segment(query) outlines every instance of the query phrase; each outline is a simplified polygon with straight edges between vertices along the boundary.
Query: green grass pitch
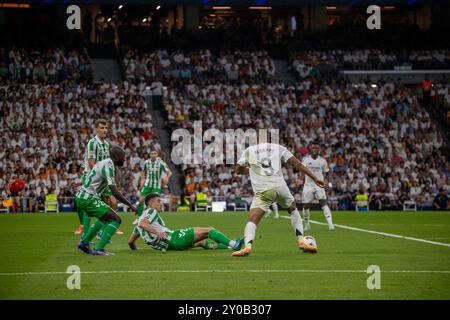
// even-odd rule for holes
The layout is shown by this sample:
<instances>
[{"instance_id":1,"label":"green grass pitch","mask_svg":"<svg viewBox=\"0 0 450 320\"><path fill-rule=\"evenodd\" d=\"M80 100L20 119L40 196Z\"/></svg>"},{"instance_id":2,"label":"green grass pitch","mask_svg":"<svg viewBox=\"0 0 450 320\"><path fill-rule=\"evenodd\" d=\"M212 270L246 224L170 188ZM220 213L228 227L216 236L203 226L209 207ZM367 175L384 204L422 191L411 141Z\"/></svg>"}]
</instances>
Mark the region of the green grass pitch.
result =
<instances>
[{"instance_id":1,"label":"green grass pitch","mask_svg":"<svg viewBox=\"0 0 450 320\"><path fill-rule=\"evenodd\" d=\"M253 254L243 258L231 257L229 250L206 250L198 248L182 252L155 252L138 239L139 250L135 252L128 249L127 240L132 228L133 214L127 213L121 214L123 221L121 228L126 235L115 235L106 249L115 252L115 256L89 256L75 249L80 236L72 234L78 223L76 214L70 213L53 214L14 214L0 215L0 299L450 299L450 247L341 228L329 232L325 225L312 224L312 230L306 233L316 237L320 251L315 255L303 253L297 249L289 219L264 218L257 231ZM450 244L450 212L372 212L368 213L334 212L334 223L341 225ZM161 213L164 220L172 229L196 226L213 226L231 237L242 235L248 213L228 212L223 213ZM66 283L69 276L66 271L70 265L79 265L81 273L81 290L68 290ZM378 265L381 270L381 288L369 290L366 283L371 274L365 272L369 265ZM311 218L316 221L325 222L321 212L312 212Z\"/></svg>"}]
</instances>

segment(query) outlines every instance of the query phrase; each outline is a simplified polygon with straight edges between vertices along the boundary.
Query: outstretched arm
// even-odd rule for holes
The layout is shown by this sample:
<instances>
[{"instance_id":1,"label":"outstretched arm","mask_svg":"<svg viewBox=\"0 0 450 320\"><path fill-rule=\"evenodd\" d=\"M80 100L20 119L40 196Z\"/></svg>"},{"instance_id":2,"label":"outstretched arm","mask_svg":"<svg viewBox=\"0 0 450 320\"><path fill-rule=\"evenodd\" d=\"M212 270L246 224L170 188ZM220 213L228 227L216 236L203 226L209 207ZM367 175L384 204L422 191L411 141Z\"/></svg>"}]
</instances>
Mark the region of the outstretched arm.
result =
<instances>
[{"instance_id":1,"label":"outstretched arm","mask_svg":"<svg viewBox=\"0 0 450 320\"><path fill-rule=\"evenodd\" d=\"M136 212L136 208L126 199L118 189L116 185L109 185L109 187L114 197L122 203L128 206L132 211Z\"/></svg>"},{"instance_id":2,"label":"outstretched arm","mask_svg":"<svg viewBox=\"0 0 450 320\"><path fill-rule=\"evenodd\" d=\"M249 173L249 169L246 167L240 165L236 165L235 167L235 171L236 173L241 175L245 175Z\"/></svg>"},{"instance_id":3,"label":"outstretched arm","mask_svg":"<svg viewBox=\"0 0 450 320\"><path fill-rule=\"evenodd\" d=\"M128 244L131 250L136 250L138 249L135 242L136 242L136 241L140 236L140 234L136 233L132 233L128 241Z\"/></svg>"},{"instance_id":4,"label":"outstretched arm","mask_svg":"<svg viewBox=\"0 0 450 320\"><path fill-rule=\"evenodd\" d=\"M323 188L324 186L324 182L320 180L306 167L294 156L287 160L287 163L306 175L308 175L319 187Z\"/></svg>"}]
</instances>

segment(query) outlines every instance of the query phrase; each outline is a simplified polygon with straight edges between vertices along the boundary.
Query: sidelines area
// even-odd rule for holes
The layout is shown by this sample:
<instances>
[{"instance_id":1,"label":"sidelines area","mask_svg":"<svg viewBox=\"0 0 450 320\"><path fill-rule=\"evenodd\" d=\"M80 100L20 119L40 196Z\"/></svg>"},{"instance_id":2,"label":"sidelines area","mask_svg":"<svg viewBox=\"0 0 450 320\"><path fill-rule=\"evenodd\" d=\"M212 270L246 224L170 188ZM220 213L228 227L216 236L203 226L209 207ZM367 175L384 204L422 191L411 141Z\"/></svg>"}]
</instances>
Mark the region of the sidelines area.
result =
<instances>
[{"instance_id":1,"label":"sidelines area","mask_svg":"<svg viewBox=\"0 0 450 320\"><path fill-rule=\"evenodd\" d=\"M426 243L436 245L449 247L450 249L450 244L448 243L437 242L424 239L417 238L404 236L376 231L364 229L336 224L333 225L337 227L350 230L364 232L374 234L382 235L384 236L396 238L409 240ZM313 220L310 220L310 223L321 225L327 225L327 223L324 223ZM290 217L288 216L279 216L286 219L290 219Z\"/></svg>"},{"instance_id":2,"label":"sidelines area","mask_svg":"<svg viewBox=\"0 0 450 320\"><path fill-rule=\"evenodd\" d=\"M0 273L0 276L17 276L40 275L68 275L75 274L119 274L142 273L234 273L238 272L251 273L368 273L367 270L332 270L334 269L327 270L289 269L266 269L268 270L260 269L232 270L222 270L217 270L132 270L110 271L84 271L71 273L58 271L52 272L34 272L12 273ZM442 274L450 274L450 270L380 270L381 273L419 273Z\"/></svg>"}]
</instances>

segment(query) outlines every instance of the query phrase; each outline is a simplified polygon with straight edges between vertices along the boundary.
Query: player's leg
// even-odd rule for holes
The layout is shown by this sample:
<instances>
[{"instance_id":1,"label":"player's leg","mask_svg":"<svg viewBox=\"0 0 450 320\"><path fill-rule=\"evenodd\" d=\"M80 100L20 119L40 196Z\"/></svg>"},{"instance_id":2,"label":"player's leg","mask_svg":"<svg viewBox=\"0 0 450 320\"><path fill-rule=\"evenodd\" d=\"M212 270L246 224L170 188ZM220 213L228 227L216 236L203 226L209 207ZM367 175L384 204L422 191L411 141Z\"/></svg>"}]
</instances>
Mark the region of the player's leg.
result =
<instances>
[{"instance_id":1,"label":"player's leg","mask_svg":"<svg viewBox=\"0 0 450 320\"><path fill-rule=\"evenodd\" d=\"M111 255L111 253L104 251L105 246L109 243L113 235L115 234L121 223L121 219L118 214L111 209L96 222L99 222L99 227L102 228L103 226L103 233L101 238L97 244L93 253L99 255Z\"/></svg>"},{"instance_id":2,"label":"player's leg","mask_svg":"<svg viewBox=\"0 0 450 320\"><path fill-rule=\"evenodd\" d=\"M311 229L310 222L310 212L311 204L315 198L314 191L312 188L308 187L303 187L302 197L303 213L303 217L305 221L305 229L303 230L309 230Z\"/></svg>"},{"instance_id":3,"label":"player's leg","mask_svg":"<svg viewBox=\"0 0 450 320\"><path fill-rule=\"evenodd\" d=\"M207 250L224 249L231 249L231 247L225 245L220 243L218 243L211 239L204 239L194 243L194 247L201 247Z\"/></svg>"},{"instance_id":4,"label":"player's leg","mask_svg":"<svg viewBox=\"0 0 450 320\"><path fill-rule=\"evenodd\" d=\"M239 250L242 245L243 240L233 240L229 238L225 235L213 227L206 227L208 228L200 227L194 227L194 244L199 241L209 238L220 244L231 247L235 250Z\"/></svg>"},{"instance_id":5,"label":"player's leg","mask_svg":"<svg viewBox=\"0 0 450 320\"><path fill-rule=\"evenodd\" d=\"M111 208L116 212L120 212L118 210L118 202L116 198L111 194L112 195L109 195L108 203ZM117 228L116 233L120 235L125 234L119 229L121 228Z\"/></svg>"},{"instance_id":6,"label":"player's leg","mask_svg":"<svg viewBox=\"0 0 450 320\"><path fill-rule=\"evenodd\" d=\"M331 211L328 205L327 204L326 199L320 199L319 202L319 204L323 211L323 213L325 217L328 224L329 231L334 230L334 226L332 220L332 216Z\"/></svg>"},{"instance_id":7,"label":"player's leg","mask_svg":"<svg viewBox=\"0 0 450 320\"><path fill-rule=\"evenodd\" d=\"M280 218L279 217L278 205L275 201L272 205L273 210L275 214L274 217L276 219Z\"/></svg>"}]
</instances>

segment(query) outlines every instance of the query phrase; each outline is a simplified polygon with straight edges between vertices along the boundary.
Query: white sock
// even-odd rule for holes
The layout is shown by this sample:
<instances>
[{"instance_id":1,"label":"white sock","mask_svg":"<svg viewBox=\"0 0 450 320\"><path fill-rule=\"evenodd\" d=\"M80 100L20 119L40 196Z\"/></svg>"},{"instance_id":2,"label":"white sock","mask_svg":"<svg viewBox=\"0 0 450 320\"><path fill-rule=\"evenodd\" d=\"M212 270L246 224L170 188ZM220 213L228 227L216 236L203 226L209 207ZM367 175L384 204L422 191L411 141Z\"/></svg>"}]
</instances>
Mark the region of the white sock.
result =
<instances>
[{"instance_id":1,"label":"white sock","mask_svg":"<svg viewBox=\"0 0 450 320\"><path fill-rule=\"evenodd\" d=\"M278 215L279 217L278 207L277 203L273 203L272 206L274 210L276 218Z\"/></svg>"},{"instance_id":2,"label":"white sock","mask_svg":"<svg viewBox=\"0 0 450 320\"><path fill-rule=\"evenodd\" d=\"M306 223L310 222L309 221L310 215L310 210L308 209L303 208L303 216Z\"/></svg>"},{"instance_id":3,"label":"white sock","mask_svg":"<svg viewBox=\"0 0 450 320\"><path fill-rule=\"evenodd\" d=\"M290 216L291 220L291 224L297 237L298 238L302 238L304 230L303 229L303 225L302 220L300 216L297 207L295 210L291 212Z\"/></svg>"},{"instance_id":4,"label":"white sock","mask_svg":"<svg viewBox=\"0 0 450 320\"><path fill-rule=\"evenodd\" d=\"M244 232L244 238L245 246L251 248L252 246L253 241L255 237L257 225L254 223L250 221L248 222L247 223Z\"/></svg>"},{"instance_id":5,"label":"white sock","mask_svg":"<svg viewBox=\"0 0 450 320\"><path fill-rule=\"evenodd\" d=\"M333 225L331 212L328 206L329 205L324 205L326 206L322 207L323 212L326 219L329 227L332 227Z\"/></svg>"}]
</instances>

